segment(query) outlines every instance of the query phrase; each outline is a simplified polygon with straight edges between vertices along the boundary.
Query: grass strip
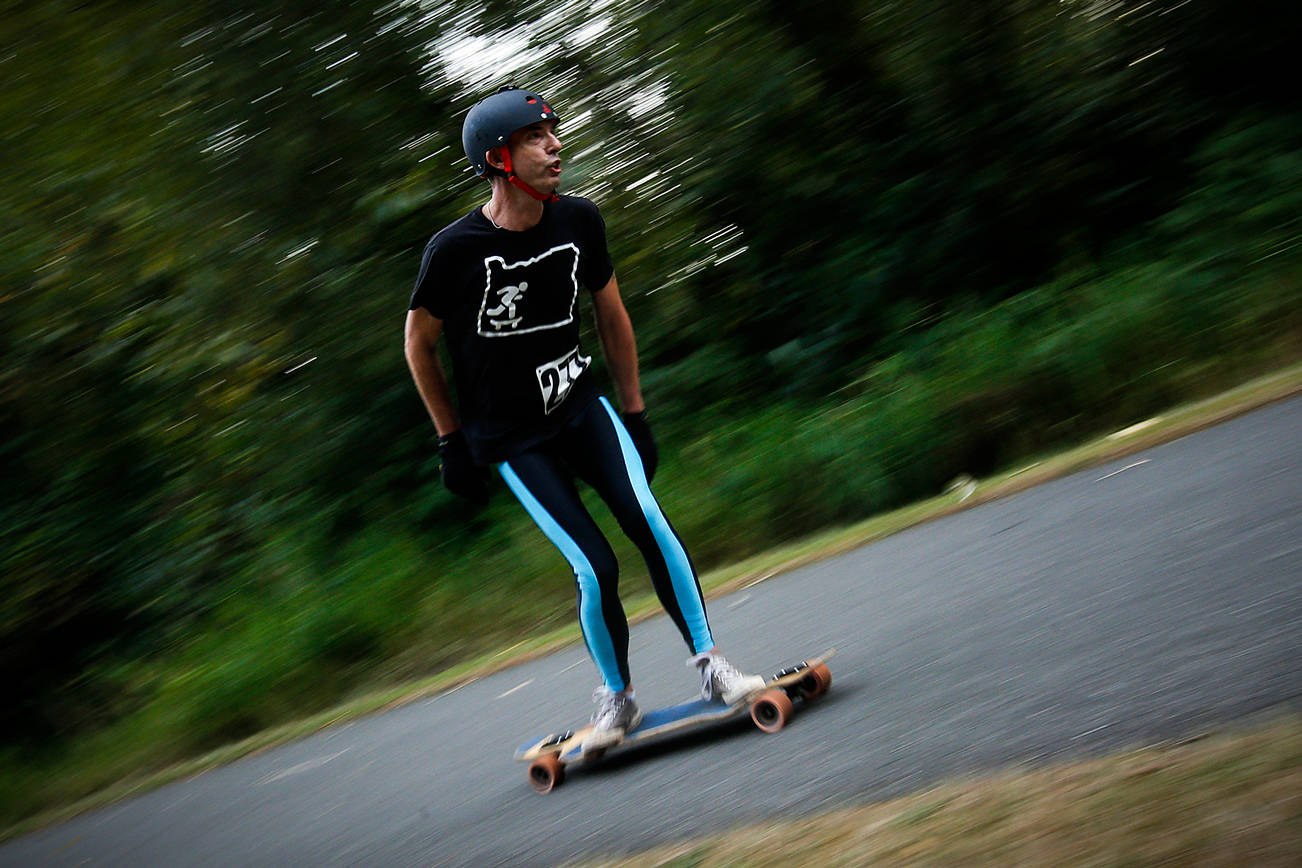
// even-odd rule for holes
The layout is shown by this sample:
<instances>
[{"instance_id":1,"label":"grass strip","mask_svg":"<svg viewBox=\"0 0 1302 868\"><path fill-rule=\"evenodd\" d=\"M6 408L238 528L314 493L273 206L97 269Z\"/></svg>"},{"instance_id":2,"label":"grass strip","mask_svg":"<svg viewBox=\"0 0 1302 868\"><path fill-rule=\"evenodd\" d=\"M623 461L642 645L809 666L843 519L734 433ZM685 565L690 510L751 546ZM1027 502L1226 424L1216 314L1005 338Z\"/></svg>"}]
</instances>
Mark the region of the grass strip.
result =
<instances>
[{"instance_id":1,"label":"grass strip","mask_svg":"<svg viewBox=\"0 0 1302 868\"><path fill-rule=\"evenodd\" d=\"M701 840L682 842L611 860L581 862L582 868L705 868L787 866L943 865L1096 866L1138 865L1293 866L1302 852L1302 718L1291 714L1195 739L1035 770L1012 768L983 777L951 781L900 799L733 829Z\"/></svg>"}]
</instances>

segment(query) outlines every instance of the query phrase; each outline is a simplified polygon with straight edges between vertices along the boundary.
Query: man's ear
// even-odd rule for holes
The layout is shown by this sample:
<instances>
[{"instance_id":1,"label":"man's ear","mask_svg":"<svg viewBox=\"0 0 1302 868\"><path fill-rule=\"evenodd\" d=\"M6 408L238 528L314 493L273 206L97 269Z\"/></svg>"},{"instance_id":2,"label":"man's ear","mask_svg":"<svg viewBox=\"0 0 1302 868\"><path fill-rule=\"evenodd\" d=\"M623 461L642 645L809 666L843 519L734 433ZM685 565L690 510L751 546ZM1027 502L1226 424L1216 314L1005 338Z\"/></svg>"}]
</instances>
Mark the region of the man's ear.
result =
<instances>
[{"instance_id":1,"label":"man's ear","mask_svg":"<svg viewBox=\"0 0 1302 868\"><path fill-rule=\"evenodd\" d=\"M503 146L498 146L488 150L484 156L488 165L499 170L504 170L505 164L501 153Z\"/></svg>"}]
</instances>

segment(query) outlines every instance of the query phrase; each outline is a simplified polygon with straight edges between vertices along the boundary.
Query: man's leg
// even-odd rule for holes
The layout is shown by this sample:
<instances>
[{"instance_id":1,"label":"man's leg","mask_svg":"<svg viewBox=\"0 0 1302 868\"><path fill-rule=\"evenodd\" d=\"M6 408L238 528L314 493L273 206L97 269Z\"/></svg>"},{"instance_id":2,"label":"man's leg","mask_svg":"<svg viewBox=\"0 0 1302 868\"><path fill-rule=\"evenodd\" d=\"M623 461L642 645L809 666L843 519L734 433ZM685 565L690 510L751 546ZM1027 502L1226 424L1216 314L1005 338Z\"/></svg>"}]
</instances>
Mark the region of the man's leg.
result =
<instances>
[{"instance_id":1,"label":"man's leg","mask_svg":"<svg viewBox=\"0 0 1302 868\"><path fill-rule=\"evenodd\" d=\"M564 456L584 481L593 486L611 509L622 529L637 546L645 559L657 595L694 655L712 651L714 644L696 572L685 548L652 494L637 450L619 418L604 397L589 406L563 442Z\"/></svg>"},{"instance_id":2,"label":"man's leg","mask_svg":"<svg viewBox=\"0 0 1302 868\"><path fill-rule=\"evenodd\" d=\"M718 698L729 704L741 701L762 689L766 681L760 676L744 674L718 653L706 615L703 597L694 568L682 543L664 515L652 493L634 443L611 405L603 397L586 411L564 441L565 456L584 480L595 488L611 508L621 526L643 554L660 601L680 631L693 656L687 662L700 672L702 698Z\"/></svg>"},{"instance_id":3,"label":"man's leg","mask_svg":"<svg viewBox=\"0 0 1302 868\"><path fill-rule=\"evenodd\" d=\"M573 569L577 582L579 621L589 652L607 688L614 693L624 691L631 683L628 665L628 623L617 593L618 563L613 551L581 501L568 472L553 456L542 450L534 450L498 465L502 477L544 533L562 553Z\"/></svg>"}]
</instances>

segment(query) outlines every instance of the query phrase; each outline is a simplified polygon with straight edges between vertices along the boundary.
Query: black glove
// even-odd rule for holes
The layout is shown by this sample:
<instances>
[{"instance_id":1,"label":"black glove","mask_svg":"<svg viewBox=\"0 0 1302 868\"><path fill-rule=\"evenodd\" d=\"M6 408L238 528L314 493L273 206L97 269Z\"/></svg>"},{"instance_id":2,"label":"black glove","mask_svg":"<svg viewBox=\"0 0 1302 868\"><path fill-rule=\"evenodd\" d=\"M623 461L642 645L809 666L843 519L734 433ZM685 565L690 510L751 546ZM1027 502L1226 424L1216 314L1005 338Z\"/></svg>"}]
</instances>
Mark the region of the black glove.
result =
<instances>
[{"instance_id":1,"label":"black glove","mask_svg":"<svg viewBox=\"0 0 1302 868\"><path fill-rule=\"evenodd\" d=\"M488 495L486 480L484 471L476 465L470 452L467 439L460 429L447 435L439 437L438 446L441 461L440 476L446 488L457 495L478 504L486 503Z\"/></svg>"},{"instance_id":2,"label":"black glove","mask_svg":"<svg viewBox=\"0 0 1302 868\"><path fill-rule=\"evenodd\" d=\"M645 410L634 413L623 413L623 422L635 445L643 464L648 482L654 477L658 463L658 450L647 420L647 416Z\"/></svg>"}]
</instances>

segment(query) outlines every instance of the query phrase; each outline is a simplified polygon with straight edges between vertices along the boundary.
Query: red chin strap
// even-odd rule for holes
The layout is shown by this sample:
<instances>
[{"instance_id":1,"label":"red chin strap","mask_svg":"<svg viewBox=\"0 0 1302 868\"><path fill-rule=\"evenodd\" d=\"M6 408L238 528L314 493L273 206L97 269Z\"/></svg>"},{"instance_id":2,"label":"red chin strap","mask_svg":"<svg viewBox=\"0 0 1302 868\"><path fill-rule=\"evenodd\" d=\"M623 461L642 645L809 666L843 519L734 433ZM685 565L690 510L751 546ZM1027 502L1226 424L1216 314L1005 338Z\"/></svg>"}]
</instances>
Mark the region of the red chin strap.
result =
<instances>
[{"instance_id":1,"label":"red chin strap","mask_svg":"<svg viewBox=\"0 0 1302 868\"><path fill-rule=\"evenodd\" d=\"M543 202L551 202L560 200L556 193L545 194L538 191L519 178L513 171L508 147L500 147L500 151L503 162L503 170L506 174L508 182L520 189L536 200Z\"/></svg>"}]
</instances>

